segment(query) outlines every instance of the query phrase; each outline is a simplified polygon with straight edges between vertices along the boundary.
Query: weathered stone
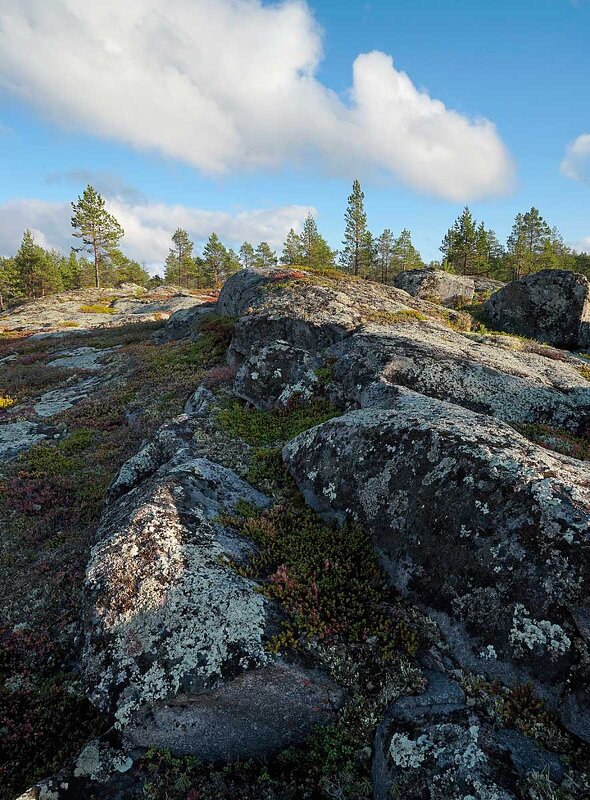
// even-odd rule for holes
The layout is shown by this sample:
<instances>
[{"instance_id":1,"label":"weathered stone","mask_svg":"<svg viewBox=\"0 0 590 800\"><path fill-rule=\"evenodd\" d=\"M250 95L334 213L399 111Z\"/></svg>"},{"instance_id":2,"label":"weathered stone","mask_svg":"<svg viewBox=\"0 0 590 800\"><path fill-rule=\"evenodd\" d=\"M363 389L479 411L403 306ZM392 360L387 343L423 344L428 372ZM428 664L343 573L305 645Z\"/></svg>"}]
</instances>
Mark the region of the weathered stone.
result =
<instances>
[{"instance_id":1,"label":"weathered stone","mask_svg":"<svg viewBox=\"0 0 590 800\"><path fill-rule=\"evenodd\" d=\"M499 330L532 338L566 349L585 348L590 346L590 283L586 277L580 274L563 270L543 270L509 283L490 297L486 304L486 310L492 326Z\"/></svg>"},{"instance_id":2,"label":"weathered stone","mask_svg":"<svg viewBox=\"0 0 590 800\"><path fill-rule=\"evenodd\" d=\"M16 421L0 424L0 459L5 460L11 459L21 452L44 440L58 437L60 434L57 429L32 421Z\"/></svg>"},{"instance_id":3,"label":"weathered stone","mask_svg":"<svg viewBox=\"0 0 590 800\"><path fill-rule=\"evenodd\" d=\"M590 427L590 384L577 370L578 360L563 354L561 360L516 348L521 344L513 339L500 344L491 337L482 337L476 342L464 335L425 322L414 325L399 325L388 328L369 326L324 352L333 361L334 391L345 402L354 401L364 406L368 404L366 388L376 381L382 381L388 386L401 385L426 395L445 400L512 422L540 422L568 428L585 434Z\"/></svg>"},{"instance_id":4,"label":"weathered stone","mask_svg":"<svg viewBox=\"0 0 590 800\"><path fill-rule=\"evenodd\" d=\"M217 311L239 317L228 356L231 365L240 365L253 351L279 339L315 355L321 350L349 336L363 325L372 322L394 325L409 319L432 317L433 320L468 326L468 316L412 297L402 290L344 276L339 281L328 281L310 273L276 268L261 270L243 270L230 278L222 288Z\"/></svg>"},{"instance_id":5,"label":"weathered stone","mask_svg":"<svg viewBox=\"0 0 590 800\"><path fill-rule=\"evenodd\" d=\"M580 654L590 641L587 628L574 620L588 619L589 601L585 587L590 579L590 465L548 451L525 440L510 427L491 418L405 390L388 410L360 410L320 425L290 442L283 451L285 460L309 503L317 510L341 518L352 514L371 532L394 584L412 600L427 607L441 625L457 658L468 668L506 679L533 679L557 704L577 691L578 705L568 704L567 725L581 737L588 728L575 709L583 709L587 678Z\"/></svg>"},{"instance_id":6,"label":"weathered stone","mask_svg":"<svg viewBox=\"0 0 590 800\"><path fill-rule=\"evenodd\" d=\"M398 274L394 280L394 285L414 296L427 300L435 300L451 306L470 302L473 298L475 290L475 285L472 277L458 275L441 270L425 269L405 270Z\"/></svg>"},{"instance_id":7,"label":"weathered stone","mask_svg":"<svg viewBox=\"0 0 590 800\"><path fill-rule=\"evenodd\" d=\"M498 729L465 705L463 693L458 684L441 675L430 672L428 689L421 695L403 698L391 705L377 731L373 760L374 800L388 800L392 797L409 798L428 798L432 800L464 800L468 797L480 800L514 800L523 796L522 789L528 775L544 774L559 786L565 770L559 759L514 730Z\"/></svg>"},{"instance_id":8,"label":"weathered stone","mask_svg":"<svg viewBox=\"0 0 590 800\"><path fill-rule=\"evenodd\" d=\"M234 385L234 391L240 397L250 402L260 409L268 409L288 405L289 401L296 399L305 401L311 399L319 384L315 371L320 364L307 351L294 347L287 342L277 341L252 352L237 372Z\"/></svg>"},{"instance_id":9,"label":"weathered stone","mask_svg":"<svg viewBox=\"0 0 590 800\"><path fill-rule=\"evenodd\" d=\"M88 696L99 709L113 716L126 741L142 747L167 747L178 753L235 758L270 752L302 738L315 724L329 721L342 699L342 691L320 671L272 656L265 646L277 631L281 616L277 607L261 595L255 582L240 575L232 565L242 562L252 551L252 545L221 521L221 516L234 513L239 500L263 507L269 501L230 470L197 455L198 447L191 439L190 417L182 417L165 428L128 463L110 489L108 503L86 573L84 675ZM282 724L291 716L293 726Z\"/></svg>"}]
</instances>

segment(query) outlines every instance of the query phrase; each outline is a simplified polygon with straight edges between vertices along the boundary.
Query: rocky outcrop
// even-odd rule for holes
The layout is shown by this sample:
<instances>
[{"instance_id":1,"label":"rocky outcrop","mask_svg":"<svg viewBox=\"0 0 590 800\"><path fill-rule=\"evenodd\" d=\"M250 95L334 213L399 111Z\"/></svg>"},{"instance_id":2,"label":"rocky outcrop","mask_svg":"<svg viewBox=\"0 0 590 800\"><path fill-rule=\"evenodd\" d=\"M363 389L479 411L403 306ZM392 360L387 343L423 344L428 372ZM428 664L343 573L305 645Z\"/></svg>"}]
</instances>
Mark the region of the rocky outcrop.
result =
<instances>
[{"instance_id":1,"label":"rocky outcrop","mask_svg":"<svg viewBox=\"0 0 590 800\"><path fill-rule=\"evenodd\" d=\"M490 297L486 304L486 310L492 325L495 329L536 339L565 349L585 348L590 345L590 284L587 278L580 274L563 270L543 270L509 283Z\"/></svg>"},{"instance_id":2,"label":"rocky outcrop","mask_svg":"<svg viewBox=\"0 0 590 800\"><path fill-rule=\"evenodd\" d=\"M126 742L143 748L158 747L215 760L263 755L301 739L315 724L329 720L343 697L340 689L316 668L270 655L266 646L278 629L281 616L276 606L265 599L254 582L240 575L236 568L252 551L253 546L220 520L234 512L239 501L264 507L269 501L229 469L200 456L192 438L191 417L183 417L160 431L154 440L124 466L109 492L109 500L86 574L84 676L90 700L105 714L112 715Z\"/></svg>"},{"instance_id":3,"label":"rocky outcrop","mask_svg":"<svg viewBox=\"0 0 590 800\"><path fill-rule=\"evenodd\" d=\"M351 514L370 531L395 585L412 600L428 608L442 626L458 659L469 668L511 681L533 679L558 706L570 730L588 739L585 653L590 642L590 606L585 588L590 578L590 467L532 444L509 427L490 418L403 389L388 410L363 409L328 422L294 439L285 448L283 457L309 503L320 511L342 519Z\"/></svg>"},{"instance_id":4,"label":"rocky outcrop","mask_svg":"<svg viewBox=\"0 0 590 800\"><path fill-rule=\"evenodd\" d=\"M397 275L394 281L395 286L406 291L413 296L427 300L434 300L452 307L462 303L469 303L473 299L475 291L475 285L472 277L458 275L441 270L431 269L417 269L403 271Z\"/></svg>"},{"instance_id":5,"label":"rocky outcrop","mask_svg":"<svg viewBox=\"0 0 590 800\"><path fill-rule=\"evenodd\" d=\"M379 382L381 391L378 405L383 405L387 387L404 386L428 396L448 401L511 422L542 422L584 433L590 428L590 384L577 370L579 361L564 354L559 359L520 349L518 343L508 337L506 342L499 342L491 336L471 338L427 322L388 327L367 326L346 340L326 350L324 356L333 364L333 396L345 403L355 402L362 406L375 405L374 383Z\"/></svg>"},{"instance_id":6,"label":"rocky outcrop","mask_svg":"<svg viewBox=\"0 0 590 800\"><path fill-rule=\"evenodd\" d=\"M515 800L522 797L527 779L543 776L548 784L558 786L563 778L564 768L558 757L513 729L497 728L466 704L465 694L457 682L450 680L441 673L427 671L428 686L423 694L402 698L391 705L377 731L373 760L374 800L388 800L392 797L428 797L432 800L461 800L467 796L483 800Z\"/></svg>"},{"instance_id":7,"label":"rocky outcrop","mask_svg":"<svg viewBox=\"0 0 590 800\"><path fill-rule=\"evenodd\" d=\"M349 336L364 325L373 322L391 324L431 316L433 320L469 327L468 316L415 298L396 288L348 278L332 281L305 271L274 268L261 270L244 270L231 277L223 287L217 309L220 313L239 317L229 353L229 364L239 365L254 351L272 342L283 341L313 354Z\"/></svg>"}]
</instances>

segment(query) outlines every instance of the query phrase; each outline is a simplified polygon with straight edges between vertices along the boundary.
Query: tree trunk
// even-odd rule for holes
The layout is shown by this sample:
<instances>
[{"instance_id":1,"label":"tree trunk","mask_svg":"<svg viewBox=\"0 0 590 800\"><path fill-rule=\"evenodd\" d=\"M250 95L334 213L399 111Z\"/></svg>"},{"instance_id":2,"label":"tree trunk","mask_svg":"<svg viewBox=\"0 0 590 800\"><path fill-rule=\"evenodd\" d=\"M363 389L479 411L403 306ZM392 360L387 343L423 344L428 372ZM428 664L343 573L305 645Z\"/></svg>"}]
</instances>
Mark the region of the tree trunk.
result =
<instances>
[{"instance_id":1,"label":"tree trunk","mask_svg":"<svg viewBox=\"0 0 590 800\"><path fill-rule=\"evenodd\" d=\"M99 258L98 249L95 241L94 246L94 256L95 278L95 285L97 289L100 288L99 264Z\"/></svg>"}]
</instances>

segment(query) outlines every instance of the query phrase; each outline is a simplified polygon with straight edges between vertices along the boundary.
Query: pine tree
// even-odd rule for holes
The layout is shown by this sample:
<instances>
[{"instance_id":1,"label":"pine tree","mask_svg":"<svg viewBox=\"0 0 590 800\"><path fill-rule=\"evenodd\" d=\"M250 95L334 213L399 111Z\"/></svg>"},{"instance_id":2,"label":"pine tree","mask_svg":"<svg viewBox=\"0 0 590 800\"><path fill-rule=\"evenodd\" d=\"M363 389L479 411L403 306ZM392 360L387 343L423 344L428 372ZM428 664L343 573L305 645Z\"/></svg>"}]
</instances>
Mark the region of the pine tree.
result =
<instances>
[{"instance_id":1,"label":"pine tree","mask_svg":"<svg viewBox=\"0 0 590 800\"><path fill-rule=\"evenodd\" d=\"M238 254L231 247L227 252L226 260L225 275L226 279L237 272L241 269L241 265Z\"/></svg>"},{"instance_id":2,"label":"pine tree","mask_svg":"<svg viewBox=\"0 0 590 800\"><path fill-rule=\"evenodd\" d=\"M309 213L304 222L300 239L302 251L302 259L299 263L304 266L321 269L324 268L333 268L335 264L335 253L330 247L325 239L319 232L313 215Z\"/></svg>"},{"instance_id":3,"label":"pine tree","mask_svg":"<svg viewBox=\"0 0 590 800\"><path fill-rule=\"evenodd\" d=\"M288 233L283 246L283 250L281 258L281 262L283 265L290 266L303 265L304 261L304 249L302 239L295 231L292 227Z\"/></svg>"},{"instance_id":4,"label":"pine tree","mask_svg":"<svg viewBox=\"0 0 590 800\"><path fill-rule=\"evenodd\" d=\"M211 274L214 288L220 288L223 282L227 265L227 251L225 247L221 242L216 234L212 233L203 250L203 257L205 268Z\"/></svg>"},{"instance_id":5,"label":"pine tree","mask_svg":"<svg viewBox=\"0 0 590 800\"><path fill-rule=\"evenodd\" d=\"M117 285L123 283L133 283L142 286L146 286L150 279L150 275L142 265L124 255L120 250L117 249L112 251L111 256L112 278L113 285Z\"/></svg>"},{"instance_id":6,"label":"pine tree","mask_svg":"<svg viewBox=\"0 0 590 800\"><path fill-rule=\"evenodd\" d=\"M83 274L82 265L77 257L75 251L71 250L68 257L61 256L59 262L58 268L60 273L62 285L65 290L78 289L82 287Z\"/></svg>"},{"instance_id":7,"label":"pine tree","mask_svg":"<svg viewBox=\"0 0 590 800\"><path fill-rule=\"evenodd\" d=\"M263 241L258 246L255 251L255 256L254 265L258 268L272 267L277 265L277 259L276 254L270 247L268 243Z\"/></svg>"},{"instance_id":8,"label":"pine tree","mask_svg":"<svg viewBox=\"0 0 590 800\"><path fill-rule=\"evenodd\" d=\"M377 245L372 233L367 229L363 236L361 244L359 269L357 273L368 279L377 279L376 268L377 270Z\"/></svg>"},{"instance_id":9,"label":"pine tree","mask_svg":"<svg viewBox=\"0 0 590 800\"><path fill-rule=\"evenodd\" d=\"M480 262L480 242L478 235L477 223L474 219L467 205L444 238L440 248L446 263L455 271L465 276L475 270Z\"/></svg>"},{"instance_id":10,"label":"pine tree","mask_svg":"<svg viewBox=\"0 0 590 800\"><path fill-rule=\"evenodd\" d=\"M399 237L394 240L391 269L394 276L403 271L414 269L420 269L424 267L424 263L419 252L414 246L411 239L411 232L407 229L403 229Z\"/></svg>"},{"instance_id":11,"label":"pine tree","mask_svg":"<svg viewBox=\"0 0 590 800\"><path fill-rule=\"evenodd\" d=\"M4 311L6 307L11 301L16 299L21 296L18 277L18 271L14 258L6 258L0 257L0 311Z\"/></svg>"},{"instance_id":12,"label":"pine tree","mask_svg":"<svg viewBox=\"0 0 590 800\"><path fill-rule=\"evenodd\" d=\"M388 284L391 278L391 270L393 257L394 237L392 231L387 228L383 232L376 240L376 262L379 273L379 279L381 283Z\"/></svg>"},{"instance_id":13,"label":"pine tree","mask_svg":"<svg viewBox=\"0 0 590 800\"><path fill-rule=\"evenodd\" d=\"M193 244L186 230L178 228L172 236L172 241L173 245L170 249L165 262L165 281L168 283L174 283L180 286L188 286L194 276Z\"/></svg>"},{"instance_id":14,"label":"pine tree","mask_svg":"<svg viewBox=\"0 0 590 800\"><path fill-rule=\"evenodd\" d=\"M517 214L507 242L507 258L511 274L513 280L547 267L548 265L559 266L560 261L559 257L554 258L555 254L552 244L553 235L553 242L557 244L556 239L549 226L536 208L532 207L529 212Z\"/></svg>"},{"instance_id":15,"label":"pine tree","mask_svg":"<svg viewBox=\"0 0 590 800\"><path fill-rule=\"evenodd\" d=\"M340 253L340 262L343 268L355 275L359 275L362 266L363 256L363 249L367 231L367 218L364 209L364 196L359 181L355 179L353 183L352 192L348 199L348 203L345 215L345 231L343 243L344 247Z\"/></svg>"},{"instance_id":16,"label":"pine tree","mask_svg":"<svg viewBox=\"0 0 590 800\"><path fill-rule=\"evenodd\" d=\"M251 268L254 264L255 260L255 252L253 247L250 243L246 241L241 245L239 252L239 256L242 267L245 269Z\"/></svg>"},{"instance_id":17,"label":"pine tree","mask_svg":"<svg viewBox=\"0 0 590 800\"><path fill-rule=\"evenodd\" d=\"M25 297L30 298L42 297L61 290L62 286L61 279L57 266L46 251L35 243L31 231L27 230L24 235L22 242L14 259L20 290Z\"/></svg>"},{"instance_id":18,"label":"pine tree","mask_svg":"<svg viewBox=\"0 0 590 800\"><path fill-rule=\"evenodd\" d=\"M73 236L82 240L82 245L77 251L86 250L92 254L94 262L94 270L95 286L99 289L101 269L106 263L112 250L116 248L124 233L122 228L113 215L106 210L104 200L101 196L92 186L88 185L76 203L72 203L73 213L71 223L74 230Z\"/></svg>"}]
</instances>

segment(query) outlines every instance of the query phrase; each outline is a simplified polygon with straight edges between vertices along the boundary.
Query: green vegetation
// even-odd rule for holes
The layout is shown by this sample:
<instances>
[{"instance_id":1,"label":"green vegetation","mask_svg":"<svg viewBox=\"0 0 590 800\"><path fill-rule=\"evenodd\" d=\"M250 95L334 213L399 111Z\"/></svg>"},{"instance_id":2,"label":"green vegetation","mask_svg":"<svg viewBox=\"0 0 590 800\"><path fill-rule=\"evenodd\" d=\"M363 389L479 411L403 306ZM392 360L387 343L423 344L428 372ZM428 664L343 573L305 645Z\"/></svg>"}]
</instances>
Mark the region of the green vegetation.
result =
<instances>
[{"instance_id":1,"label":"green vegetation","mask_svg":"<svg viewBox=\"0 0 590 800\"><path fill-rule=\"evenodd\" d=\"M517 431L530 440L548 449L582 460L590 460L590 440L586 437L576 436L564 429L544 424L534 423L513 423L512 425Z\"/></svg>"},{"instance_id":2,"label":"green vegetation","mask_svg":"<svg viewBox=\"0 0 590 800\"><path fill-rule=\"evenodd\" d=\"M0 410L6 410L10 408L16 404L16 400L14 398L7 396L0 396Z\"/></svg>"},{"instance_id":3,"label":"green vegetation","mask_svg":"<svg viewBox=\"0 0 590 800\"><path fill-rule=\"evenodd\" d=\"M80 308L80 312L84 313L93 314L111 314L115 313L115 309L109 306L104 305L100 304L93 304L89 305L82 305Z\"/></svg>"},{"instance_id":4,"label":"green vegetation","mask_svg":"<svg viewBox=\"0 0 590 800\"><path fill-rule=\"evenodd\" d=\"M72 215L71 222L73 230L73 236L80 240L80 246L76 251L87 251L92 255L94 271L94 284L97 289L101 284L101 274L103 264L109 261L113 252L117 251L119 240L124 236L124 231L114 216L106 210L104 198L89 184L76 202L72 204Z\"/></svg>"},{"instance_id":5,"label":"green vegetation","mask_svg":"<svg viewBox=\"0 0 590 800\"><path fill-rule=\"evenodd\" d=\"M218 421L227 431L248 443L256 446L272 444L278 441L285 441L294 437L304 431L338 415L339 411L327 401L318 399L308 404L289 408L266 411L246 407L237 401L232 401L218 412Z\"/></svg>"},{"instance_id":6,"label":"green vegetation","mask_svg":"<svg viewBox=\"0 0 590 800\"><path fill-rule=\"evenodd\" d=\"M416 310L411 308L403 309L393 312L386 311L367 308L363 308L363 317L366 322L385 325L393 325L428 320L427 316Z\"/></svg>"}]
</instances>

